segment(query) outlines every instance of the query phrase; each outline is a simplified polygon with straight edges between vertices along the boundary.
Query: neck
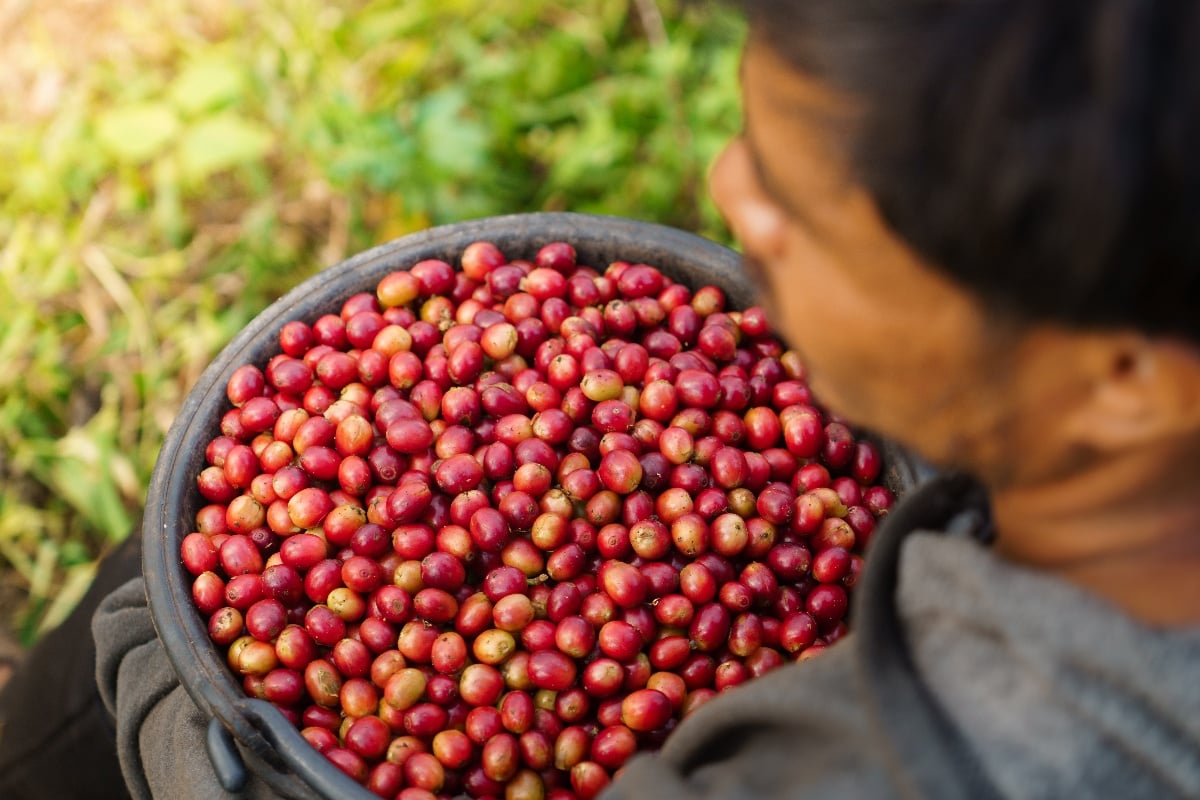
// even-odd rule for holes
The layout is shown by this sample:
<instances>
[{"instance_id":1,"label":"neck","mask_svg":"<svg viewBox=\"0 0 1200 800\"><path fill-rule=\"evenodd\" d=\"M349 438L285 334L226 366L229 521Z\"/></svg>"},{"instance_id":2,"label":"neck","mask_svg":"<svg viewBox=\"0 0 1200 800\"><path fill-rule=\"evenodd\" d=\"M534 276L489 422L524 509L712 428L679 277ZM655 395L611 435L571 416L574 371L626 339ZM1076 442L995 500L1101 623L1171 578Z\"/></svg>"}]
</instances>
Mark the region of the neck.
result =
<instances>
[{"instance_id":1,"label":"neck","mask_svg":"<svg viewBox=\"0 0 1200 800\"><path fill-rule=\"evenodd\" d=\"M992 512L997 534L996 551L1007 559L1058 576L1095 593L1145 623L1162 626L1182 626L1200 623L1200 462L1193 442L1109 459L1064 479L1029 486L1013 486L991 491Z\"/></svg>"}]
</instances>

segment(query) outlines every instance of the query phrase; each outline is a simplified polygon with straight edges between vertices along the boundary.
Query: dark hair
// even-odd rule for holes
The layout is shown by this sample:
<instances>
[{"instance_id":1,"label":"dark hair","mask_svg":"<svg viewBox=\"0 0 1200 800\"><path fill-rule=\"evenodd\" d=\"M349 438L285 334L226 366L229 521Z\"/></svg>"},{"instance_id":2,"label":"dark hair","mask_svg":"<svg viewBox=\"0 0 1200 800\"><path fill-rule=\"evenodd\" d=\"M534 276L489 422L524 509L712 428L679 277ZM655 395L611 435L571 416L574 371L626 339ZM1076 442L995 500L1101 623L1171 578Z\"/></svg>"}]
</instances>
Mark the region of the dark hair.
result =
<instances>
[{"instance_id":1,"label":"dark hair","mask_svg":"<svg viewBox=\"0 0 1200 800\"><path fill-rule=\"evenodd\" d=\"M1025 319L1053 320L1084 327L1130 327L1152 334L1200 339L1200 1L1178 0L742 0L751 20L752 41L763 41L800 70L861 101L864 115L848 139L851 163L893 229L928 260L978 294L991 308Z\"/></svg>"}]
</instances>

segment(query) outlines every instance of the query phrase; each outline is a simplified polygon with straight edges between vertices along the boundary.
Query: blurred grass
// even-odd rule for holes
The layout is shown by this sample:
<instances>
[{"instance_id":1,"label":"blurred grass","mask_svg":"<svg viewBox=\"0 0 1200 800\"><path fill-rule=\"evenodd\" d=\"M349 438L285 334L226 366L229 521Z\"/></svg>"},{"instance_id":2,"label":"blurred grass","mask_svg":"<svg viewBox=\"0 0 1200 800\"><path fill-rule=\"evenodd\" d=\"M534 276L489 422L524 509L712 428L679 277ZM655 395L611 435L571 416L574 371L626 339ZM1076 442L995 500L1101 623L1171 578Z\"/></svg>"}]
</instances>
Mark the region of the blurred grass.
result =
<instances>
[{"instance_id":1,"label":"blurred grass","mask_svg":"<svg viewBox=\"0 0 1200 800\"><path fill-rule=\"evenodd\" d=\"M0 0L0 296L0 622L30 641L67 614L87 587L97 560L134 527L159 444L186 391L219 348L251 317L295 282L354 252L432 224L523 210L577 210L644 218L727 238L703 189L706 166L739 122L735 81L742 22L721 7L662 0L393 0L141 0Z\"/></svg>"}]
</instances>

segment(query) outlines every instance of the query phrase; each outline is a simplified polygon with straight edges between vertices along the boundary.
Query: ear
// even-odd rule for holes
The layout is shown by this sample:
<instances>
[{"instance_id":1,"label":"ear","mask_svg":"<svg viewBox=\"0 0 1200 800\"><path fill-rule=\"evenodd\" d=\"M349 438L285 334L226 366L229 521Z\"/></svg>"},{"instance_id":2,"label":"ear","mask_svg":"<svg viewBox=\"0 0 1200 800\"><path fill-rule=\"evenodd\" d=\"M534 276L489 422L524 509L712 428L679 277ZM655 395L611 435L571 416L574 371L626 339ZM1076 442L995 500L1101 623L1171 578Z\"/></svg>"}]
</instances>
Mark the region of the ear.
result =
<instances>
[{"instance_id":1,"label":"ear","mask_svg":"<svg viewBox=\"0 0 1200 800\"><path fill-rule=\"evenodd\" d=\"M1091 378L1091 389L1067 416L1066 433L1077 443L1101 452L1125 451L1181 437L1189 437L1200 431L1200 351L1184 343L1165 339L1153 339L1131 334L1090 335L1084 366Z\"/></svg>"}]
</instances>

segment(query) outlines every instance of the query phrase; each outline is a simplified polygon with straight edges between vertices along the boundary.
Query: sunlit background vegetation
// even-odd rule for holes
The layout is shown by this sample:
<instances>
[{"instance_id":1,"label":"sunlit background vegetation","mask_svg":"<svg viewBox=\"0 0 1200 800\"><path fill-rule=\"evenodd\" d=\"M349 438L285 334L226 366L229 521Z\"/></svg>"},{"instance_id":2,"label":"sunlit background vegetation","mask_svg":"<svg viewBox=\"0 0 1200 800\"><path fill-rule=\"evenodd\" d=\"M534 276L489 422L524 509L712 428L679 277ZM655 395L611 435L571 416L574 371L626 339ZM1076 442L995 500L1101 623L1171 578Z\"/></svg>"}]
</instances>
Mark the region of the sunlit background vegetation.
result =
<instances>
[{"instance_id":1,"label":"sunlit background vegetation","mask_svg":"<svg viewBox=\"0 0 1200 800\"><path fill-rule=\"evenodd\" d=\"M743 25L733 12L714 4L649 0L0 0L0 508L0 622L29 642L64 616L86 589L98 559L135 528L158 447L183 397L204 366L243 324L297 281L357 251L431 225L529 209L590 211L668 223L724 240L727 236L704 192L706 166L740 122L734 78Z\"/></svg>"}]
</instances>

